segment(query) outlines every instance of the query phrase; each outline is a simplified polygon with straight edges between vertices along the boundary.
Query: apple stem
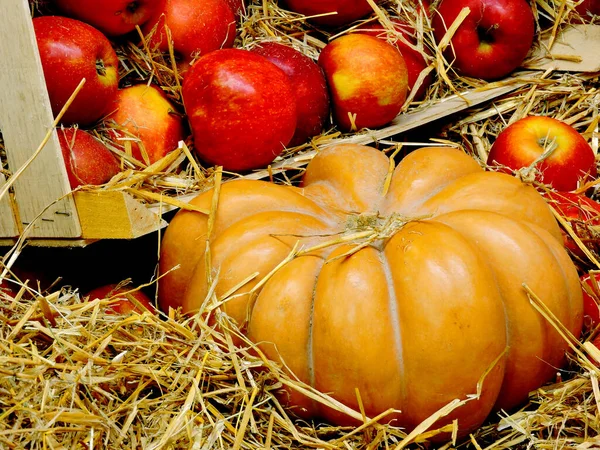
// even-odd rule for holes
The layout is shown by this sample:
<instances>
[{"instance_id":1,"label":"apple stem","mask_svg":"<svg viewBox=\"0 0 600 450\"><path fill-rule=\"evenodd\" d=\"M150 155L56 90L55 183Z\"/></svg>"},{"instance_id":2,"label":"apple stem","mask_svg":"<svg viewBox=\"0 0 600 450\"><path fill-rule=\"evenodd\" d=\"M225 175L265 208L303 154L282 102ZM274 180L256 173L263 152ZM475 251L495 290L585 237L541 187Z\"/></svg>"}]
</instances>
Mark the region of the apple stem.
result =
<instances>
[{"instance_id":1,"label":"apple stem","mask_svg":"<svg viewBox=\"0 0 600 450\"><path fill-rule=\"evenodd\" d=\"M539 139L538 143L543 149L542 153L528 166L520 169L516 173L519 179L521 179L523 182L530 183L534 180L536 175L539 170L537 169L537 165L552 155L554 151L558 148L558 145L555 137L550 140L547 135L546 137Z\"/></svg>"},{"instance_id":2,"label":"apple stem","mask_svg":"<svg viewBox=\"0 0 600 450\"><path fill-rule=\"evenodd\" d=\"M131 13L135 13L136 11L139 7L139 3L138 0L130 2L127 6L127 10Z\"/></svg>"},{"instance_id":3,"label":"apple stem","mask_svg":"<svg viewBox=\"0 0 600 450\"><path fill-rule=\"evenodd\" d=\"M102 59L97 59L95 65L98 75L102 76L106 75L106 68Z\"/></svg>"}]
</instances>

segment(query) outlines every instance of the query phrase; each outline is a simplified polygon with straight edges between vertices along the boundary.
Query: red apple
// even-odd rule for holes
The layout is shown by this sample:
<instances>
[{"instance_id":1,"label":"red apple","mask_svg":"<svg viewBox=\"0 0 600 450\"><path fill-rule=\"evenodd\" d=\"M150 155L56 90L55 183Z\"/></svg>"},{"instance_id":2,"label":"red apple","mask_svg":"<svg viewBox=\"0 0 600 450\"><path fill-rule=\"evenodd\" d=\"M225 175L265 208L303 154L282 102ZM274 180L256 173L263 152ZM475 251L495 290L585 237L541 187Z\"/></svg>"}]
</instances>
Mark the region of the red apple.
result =
<instances>
[{"instance_id":1,"label":"red apple","mask_svg":"<svg viewBox=\"0 0 600 450\"><path fill-rule=\"evenodd\" d=\"M161 9L165 0L105 0L101 1L95 0L54 0L54 2L61 12L66 16L80 20L93 26L108 36L117 36L126 34L134 30L136 26L141 26Z\"/></svg>"},{"instance_id":2,"label":"red apple","mask_svg":"<svg viewBox=\"0 0 600 450\"><path fill-rule=\"evenodd\" d=\"M115 284L109 284L93 289L85 295L91 300L98 299L110 299L116 301L106 308L105 312L111 314L128 314L133 312L138 313L142 313L145 309L153 313L155 309L149 297L139 290L132 292L127 288L119 287Z\"/></svg>"},{"instance_id":3,"label":"red apple","mask_svg":"<svg viewBox=\"0 0 600 450\"><path fill-rule=\"evenodd\" d=\"M76 128L63 128L56 131L58 136L66 166L67 173L71 188L74 189L81 185L98 185L106 183L115 175L120 172L120 167L116 159L110 150L102 143L87 132Z\"/></svg>"},{"instance_id":4,"label":"red apple","mask_svg":"<svg viewBox=\"0 0 600 450\"><path fill-rule=\"evenodd\" d=\"M589 329L595 328L600 322L600 273L589 273L581 276L581 282L583 294L584 318L584 325Z\"/></svg>"},{"instance_id":5,"label":"red apple","mask_svg":"<svg viewBox=\"0 0 600 450\"><path fill-rule=\"evenodd\" d=\"M356 32L365 33L374 36L392 43L396 46L403 56L407 69L409 91L412 90L421 72L426 69L428 65L422 53L408 45L398 37L398 34L402 35L407 41L414 45L417 42L412 34L414 32L409 25L398 19L392 19L392 23L394 27L394 32L392 32L379 23L365 24L360 26L355 29ZM414 100L419 100L424 97L428 87L432 84L433 78L430 72L425 78L419 87L417 93L413 96Z\"/></svg>"},{"instance_id":6,"label":"red apple","mask_svg":"<svg viewBox=\"0 0 600 450\"><path fill-rule=\"evenodd\" d=\"M448 48L449 60L454 60L453 64L463 75L489 80L497 79L507 75L519 66L528 54L532 44L535 30L533 13L526 0L442 0L433 13L432 25L436 39L440 41L464 7L470 8L470 13L457 29Z\"/></svg>"},{"instance_id":7,"label":"red apple","mask_svg":"<svg viewBox=\"0 0 600 450\"><path fill-rule=\"evenodd\" d=\"M591 230L591 226L595 227L600 226L600 204L584 195L571 192L548 191L545 195L549 204L568 222L579 239L594 253L600 253L600 244L597 239L596 234ZM587 259L584 253L569 234L563 231L564 244L567 249L577 257L583 260Z\"/></svg>"},{"instance_id":8,"label":"red apple","mask_svg":"<svg viewBox=\"0 0 600 450\"><path fill-rule=\"evenodd\" d=\"M290 141L296 129L296 100L289 77L280 69L264 57L252 52L240 49L221 49L203 56L194 64L184 78L182 91L184 103L194 138L194 148L202 159L211 164L223 166L225 170L244 171L264 167L273 161Z\"/></svg>"},{"instance_id":9,"label":"red apple","mask_svg":"<svg viewBox=\"0 0 600 450\"><path fill-rule=\"evenodd\" d=\"M367 0L284 0L284 5L290 10L301 14L310 17L310 21L316 24L336 27L345 25L350 23L373 12L373 10ZM379 4L382 0L375 0ZM321 15L323 17L311 17Z\"/></svg>"},{"instance_id":10,"label":"red apple","mask_svg":"<svg viewBox=\"0 0 600 450\"><path fill-rule=\"evenodd\" d=\"M550 186L559 191L570 191L576 189L580 181L596 177L596 169L595 156L593 150L583 137L571 126L554 118L543 116L528 116L513 123L500 133L490 149L487 162L489 166L496 165L506 172L521 170L526 172L535 170L537 180Z\"/></svg>"},{"instance_id":11,"label":"red apple","mask_svg":"<svg viewBox=\"0 0 600 450\"><path fill-rule=\"evenodd\" d=\"M113 106L114 111L107 117L108 121L113 121L124 130L112 129L113 137L116 145L123 145L122 139L136 137L140 142L131 141L132 151L132 157L149 165L156 162L178 146L178 142L185 138L184 128L181 115L177 114L176 109L161 89L153 85L140 84L119 90Z\"/></svg>"},{"instance_id":12,"label":"red apple","mask_svg":"<svg viewBox=\"0 0 600 450\"><path fill-rule=\"evenodd\" d=\"M6 280L2 280L0 283L0 301L4 300L7 297L13 298L17 295L15 291L12 287Z\"/></svg>"},{"instance_id":13,"label":"red apple","mask_svg":"<svg viewBox=\"0 0 600 450\"><path fill-rule=\"evenodd\" d=\"M91 26L75 19L56 16L43 16L32 19L49 96L54 115L58 114L83 78L87 79L85 84L63 117L62 123L92 124L106 113L116 94L118 87L118 58L108 39L100 32Z\"/></svg>"},{"instance_id":14,"label":"red apple","mask_svg":"<svg viewBox=\"0 0 600 450\"><path fill-rule=\"evenodd\" d=\"M226 0L226 1L234 14L237 21L242 15L244 15L246 11L246 1L244 0Z\"/></svg>"},{"instance_id":15,"label":"red apple","mask_svg":"<svg viewBox=\"0 0 600 450\"><path fill-rule=\"evenodd\" d=\"M331 96L334 120L343 131L350 131L353 127L350 115L355 116L354 123L357 129L366 128L377 128L385 125L396 117L406 99L408 88L408 78L406 65L402 56L398 49L382 40L366 34L352 33L335 39L325 46L319 57L318 63L324 70Z\"/></svg>"},{"instance_id":16,"label":"red apple","mask_svg":"<svg viewBox=\"0 0 600 450\"><path fill-rule=\"evenodd\" d=\"M591 15L600 15L600 0L584 0L576 6L576 10L581 16L585 18Z\"/></svg>"},{"instance_id":17,"label":"red apple","mask_svg":"<svg viewBox=\"0 0 600 450\"><path fill-rule=\"evenodd\" d=\"M256 53L262 55L286 73L290 79L293 90L296 94L297 116L297 124L295 133L289 145L294 146L299 145L321 132L325 123L329 116L329 97L325 77L320 67L311 59L292 47L274 42L264 42L251 49Z\"/></svg>"},{"instance_id":18,"label":"red apple","mask_svg":"<svg viewBox=\"0 0 600 450\"><path fill-rule=\"evenodd\" d=\"M157 27L150 40L150 46L164 52L168 51L169 45L164 25L168 26L175 51L187 66L196 56L201 56L218 49L232 47L236 36L236 20L233 12L226 0L166 0L166 6L145 24L142 29L146 35L156 26Z\"/></svg>"}]
</instances>

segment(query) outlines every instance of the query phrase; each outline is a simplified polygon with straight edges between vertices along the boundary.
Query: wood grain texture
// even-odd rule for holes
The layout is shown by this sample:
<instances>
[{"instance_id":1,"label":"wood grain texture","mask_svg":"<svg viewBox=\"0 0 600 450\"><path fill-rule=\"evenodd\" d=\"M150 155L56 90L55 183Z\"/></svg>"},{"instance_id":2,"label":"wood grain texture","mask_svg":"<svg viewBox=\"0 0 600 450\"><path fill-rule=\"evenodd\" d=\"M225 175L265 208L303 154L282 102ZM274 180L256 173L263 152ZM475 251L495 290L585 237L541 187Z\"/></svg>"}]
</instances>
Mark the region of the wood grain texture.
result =
<instances>
[{"instance_id":1,"label":"wood grain texture","mask_svg":"<svg viewBox=\"0 0 600 450\"><path fill-rule=\"evenodd\" d=\"M550 36L543 38L540 45L533 50L523 67L538 69L553 69L561 71L580 72L600 72L600 59L599 55L600 43L600 25L584 24L578 24L567 27L558 34L554 42L550 43Z\"/></svg>"},{"instance_id":2,"label":"wood grain texture","mask_svg":"<svg viewBox=\"0 0 600 450\"><path fill-rule=\"evenodd\" d=\"M27 0L4 0L0 17L0 98L0 126L6 147L9 169L14 172L25 163L42 142L54 122L44 78ZM55 131L44 149L14 185L16 201L23 227L36 220L28 237L67 238L79 237L81 232L73 199L68 197L61 200L70 190L58 140ZM0 238L13 232L0 227Z\"/></svg>"},{"instance_id":3,"label":"wood grain texture","mask_svg":"<svg viewBox=\"0 0 600 450\"><path fill-rule=\"evenodd\" d=\"M8 195L0 199L0 236L14 236L18 235L18 229L16 225L15 220L11 206L10 199ZM5 184L6 180L3 174L0 172L0 189Z\"/></svg>"},{"instance_id":4,"label":"wood grain texture","mask_svg":"<svg viewBox=\"0 0 600 450\"><path fill-rule=\"evenodd\" d=\"M118 191L82 192L73 193L79 214L82 231L82 238L88 240L112 238L113 239L130 239L139 237L148 233L156 231L165 226L166 222L158 215L126 193Z\"/></svg>"}]
</instances>

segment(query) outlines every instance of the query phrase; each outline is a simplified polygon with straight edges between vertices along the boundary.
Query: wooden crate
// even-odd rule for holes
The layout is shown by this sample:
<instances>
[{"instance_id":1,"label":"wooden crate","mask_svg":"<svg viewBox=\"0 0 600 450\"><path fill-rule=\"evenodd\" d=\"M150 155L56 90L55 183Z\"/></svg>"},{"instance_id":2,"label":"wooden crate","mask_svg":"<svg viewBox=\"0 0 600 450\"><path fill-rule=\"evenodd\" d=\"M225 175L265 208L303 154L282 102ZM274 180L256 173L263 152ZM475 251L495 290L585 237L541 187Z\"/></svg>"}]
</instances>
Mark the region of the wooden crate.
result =
<instances>
[{"instance_id":1,"label":"wooden crate","mask_svg":"<svg viewBox=\"0 0 600 450\"><path fill-rule=\"evenodd\" d=\"M0 244L11 244L20 236L27 237L32 244L54 246L83 245L90 241L100 239L123 239L134 238L161 228L165 225L160 216L124 192L71 192L56 132L53 128L53 118L33 29L29 0L5 0L0 18L0 131L3 136L9 170L14 174L25 165L51 131L46 144L28 167L19 174L9 191L6 178L0 173Z\"/></svg>"}]
</instances>

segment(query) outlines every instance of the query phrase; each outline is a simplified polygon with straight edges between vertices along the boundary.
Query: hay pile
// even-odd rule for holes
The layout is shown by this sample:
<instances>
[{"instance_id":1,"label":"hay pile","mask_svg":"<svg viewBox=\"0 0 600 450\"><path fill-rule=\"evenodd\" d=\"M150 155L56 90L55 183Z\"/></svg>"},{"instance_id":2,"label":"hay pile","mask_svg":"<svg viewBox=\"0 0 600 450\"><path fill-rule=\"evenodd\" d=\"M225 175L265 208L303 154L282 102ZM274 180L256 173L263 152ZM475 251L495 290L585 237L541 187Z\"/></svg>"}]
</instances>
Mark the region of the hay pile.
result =
<instances>
[{"instance_id":1,"label":"hay pile","mask_svg":"<svg viewBox=\"0 0 600 450\"><path fill-rule=\"evenodd\" d=\"M385 424L385 414L358 427L336 427L299 421L281 405L277 390L284 384L361 420L361 411L352 411L288 377L249 343L237 348L232 342L240 333L214 310L220 329L209 326L201 313L193 317L155 315L149 312L131 315L105 314L105 310L115 299L88 299L72 288L43 291L10 273L15 254L10 252L0 265L0 280L19 292L14 296L0 289L0 448L17 449L101 448L106 449L159 449L166 448L223 449L320 448L324 449L427 448L523 449L528 448L592 448L600 446L600 369L600 350L566 335L574 348L571 365L557 374L556 382L530 394L530 403L517 412L492 414L488 423L462 443L452 440L453 426L445 430L446 439L435 445L423 442L441 432L430 428L435 418L450 412L466 399L457 399L408 436L405 431ZM533 82L484 105L410 133L374 143L381 148L396 148L399 140L408 148L431 142L460 144L484 165L491 144L503 127L528 114L549 114L572 125L591 140L594 150L598 151L598 74L547 73L538 73ZM185 208L185 199L220 182L221 173L194 158L192 141L162 160L148 167L131 159L126 147L111 149L122 158L123 173L102 189L124 189L145 202ZM313 58L332 36L311 26L298 16L279 7L274 0L253 0L240 27L237 46L248 48L266 39L287 42ZM405 112L423 110L447 96L473 88L486 88L489 84L457 75L436 47L427 20L406 2L388 1L378 10L383 22L390 17L399 17L416 27L418 46L428 49L431 68L439 74L423 102L408 102ZM181 79L171 55L152 54L146 47L124 42L118 49L124 79L134 82L156 82L181 107ZM331 128L307 144L287 150L273 167L245 176L271 179L276 171L282 174L279 181L294 183L312 152L348 137ZM577 2L570 0L536 0L540 29L553 31L580 19L573 9ZM95 131L110 146L109 127ZM591 261L582 261L581 271L600 268ZM590 330L585 339L595 337L595 330ZM223 174L224 180L240 175Z\"/></svg>"}]
</instances>

